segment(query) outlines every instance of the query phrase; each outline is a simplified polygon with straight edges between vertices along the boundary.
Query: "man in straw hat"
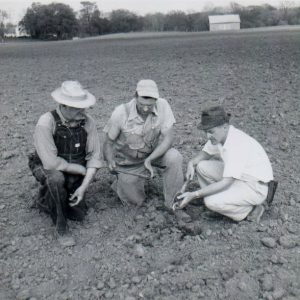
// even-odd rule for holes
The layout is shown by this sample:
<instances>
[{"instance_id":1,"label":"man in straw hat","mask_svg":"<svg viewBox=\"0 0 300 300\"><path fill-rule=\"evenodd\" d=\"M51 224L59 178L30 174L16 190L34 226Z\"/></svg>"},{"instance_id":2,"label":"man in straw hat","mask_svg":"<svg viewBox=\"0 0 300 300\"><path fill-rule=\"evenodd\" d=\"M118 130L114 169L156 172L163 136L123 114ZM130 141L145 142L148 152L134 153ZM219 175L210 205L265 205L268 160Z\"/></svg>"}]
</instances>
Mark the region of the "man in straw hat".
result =
<instances>
[{"instance_id":1,"label":"man in straw hat","mask_svg":"<svg viewBox=\"0 0 300 300\"><path fill-rule=\"evenodd\" d=\"M153 177L153 166L160 168L163 173L163 180L165 204L168 208L171 208L173 199L178 189L183 184L182 161L182 157L180 153L172 147L174 136L174 127L175 119L168 103L165 99L159 97L159 92L156 83L152 80L140 80L137 85L134 97L130 102L120 105L116 107L104 129L106 134L103 147L105 160L106 159L110 170L118 176L112 186L123 203L131 203L136 205L140 205L144 202L145 198L144 184L146 179Z\"/></svg>"},{"instance_id":2,"label":"man in straw hat","mask_svg":"<svg viewBox=\"0 0 300 300\"><path fill-rule=\"evenodd\" d=\"M80 83L76 81L64 81L60 87L53 91L51 95L54 100L59 104L55 110L43 114L39 119L34 132L34 143L36 150L35 155L31 156L29 161L29 165L35 177L42 184L37 205L44 211L49 213L56 227L57 233L61 236L67 232L67 218L80 221L83 220L87 207L83 198L87 188L96 173L96 169L101 167L100 154L100 144L94 120L89 115L85 113L85 109L95 104L96 101L94 96L82 87Z\"/></svg>"},{"instance_id":3,"label":"man in straw hat","mask_svg":"<svg viewBox=\"0 0 300 300\"><path fill-rule=\"evenodd\" d=\"M200 128L206 132L208 141L200 153L196 157L189 161L186 176L192 180L195 171L201 188L194 192L187 192L180 196L181 202L178 208L183 208L194 199L203 198L206 207L213 211L226 216L236 221L240 221L246 218L250 212L252 220L259 222L260 218L264 211L263 204L267 198L269 188L267 184L273 181L273 174L271 165L267 155L262 146L254 139L240 130L229 124L230 115L226 113L223 107L217 106L204 111L203 110Z\"/></svg>"}]
</instances>

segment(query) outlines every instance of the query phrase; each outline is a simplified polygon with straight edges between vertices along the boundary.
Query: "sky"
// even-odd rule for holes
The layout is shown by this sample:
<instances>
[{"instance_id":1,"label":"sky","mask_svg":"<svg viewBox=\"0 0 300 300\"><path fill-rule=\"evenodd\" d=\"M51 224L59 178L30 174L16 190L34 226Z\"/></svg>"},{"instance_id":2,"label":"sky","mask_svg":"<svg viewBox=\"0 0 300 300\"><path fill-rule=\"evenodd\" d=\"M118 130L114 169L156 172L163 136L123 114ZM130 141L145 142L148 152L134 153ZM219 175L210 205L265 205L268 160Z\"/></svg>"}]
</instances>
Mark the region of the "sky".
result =
<instances>
[{"instance_id":1,"label":"sky","mask_svg":"<svg viewBox=\"0 0 300 300\"><path fill-rule=\"evenodd\" d=\"M89 0L92 2L96 2L100 11L108 13L109 12L116 9L127 9L140 15L144 15L147 13L161 12L166 13L173 10L179 10L187 12L196 11L201 11L206 6L220 6L224 7L229 5L231 2L235 2L244 6L253 5L260 5L266 3L278 7L282 1L288 1L286 0L217 0L213 1L207 0L103 0L97 1ZM80 2L83 0L5 0L0 0L0 10L4 10L8 12L10 17L10 21L17 22L24 16L27 8L31 6L32 2L38 2L44 4L48 4L54 2L64 3L70 5L76 12L81 8ZM300 0L291 0L296 4L300 4Z\"/></svg>"}]
</instances>

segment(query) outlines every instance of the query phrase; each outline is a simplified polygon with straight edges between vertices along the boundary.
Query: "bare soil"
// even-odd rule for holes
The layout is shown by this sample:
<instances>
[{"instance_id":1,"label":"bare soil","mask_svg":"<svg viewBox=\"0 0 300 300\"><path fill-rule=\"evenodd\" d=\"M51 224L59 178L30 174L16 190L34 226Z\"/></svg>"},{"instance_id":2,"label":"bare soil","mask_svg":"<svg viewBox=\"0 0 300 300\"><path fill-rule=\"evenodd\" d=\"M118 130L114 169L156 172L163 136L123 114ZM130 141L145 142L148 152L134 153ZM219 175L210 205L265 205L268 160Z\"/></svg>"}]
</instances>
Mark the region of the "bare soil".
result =
<instances>
[{"instance_id":1,"label":"bare soil","mask_svg":"<svg viewBox=\"0 0 300 300\"><path fill-rule=\"evenodd\" d=\"M220 34L177 34L169 36L147 36L55 42L15 43L0 45L0 86L1 170L0 187L0 299L210 299L300 299L300 265L299 134L300 30L264 32L244 32ZM273 204L263 216L260 225L245 221L236 223L226 218L209 216L203 206L188 208L195 225L184 229L173 216L161 209L163 204L160 176L147 184L148 198L143 208L123 207L109 188L113 178L104 168L99 171L87 194L87 201L90 208L84 223L69 222L71 232L77 243L72 248L62 248L57 241L50 218L30 207L37 192L37 185L27 166L27 155L33 148L32 134L39 115L56 107L49 94L64 81L70 79L78 80L97 96L97 105L89 112L95 117L100 134L115 106L131 99L137 80L152 77L158 84L161 95L170 102L177 120L177 135L176 146L184 156L185 168L188 159L195 155L205 141L203 134L196 129L202 109L222 102L232 114L232 123L259 140L269 154L279 186Z\"/></svg>"}]
</instances>

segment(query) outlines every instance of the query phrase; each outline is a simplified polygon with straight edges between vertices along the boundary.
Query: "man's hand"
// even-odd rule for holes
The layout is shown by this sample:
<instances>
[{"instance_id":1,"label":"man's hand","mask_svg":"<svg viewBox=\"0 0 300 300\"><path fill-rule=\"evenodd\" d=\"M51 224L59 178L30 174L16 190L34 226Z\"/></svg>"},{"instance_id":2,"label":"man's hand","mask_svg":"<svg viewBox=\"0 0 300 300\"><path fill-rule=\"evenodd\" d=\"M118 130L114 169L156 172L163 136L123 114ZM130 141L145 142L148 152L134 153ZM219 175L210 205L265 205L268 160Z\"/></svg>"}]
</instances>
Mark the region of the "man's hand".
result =
<instances>
[{"instance_id":1,"label":"man's hand","mask_svg":"<svg viewBox=\"0 0 300 300\"><path fill-rule=\"evenodd\" d=\"M183 195L178 196L178 199L183 199L178 206L179 209L181 209L188 205L188 203L192 201L194 199L198 197L197 192L187 192L185 193L181 194Z\"/></svg>"},{"instance_id":2,"label":"man's hand","mask_svg":"<svg viewBox=\"0 0 300 300\"><path fill-rule=\"evenodd\" d=\"M194 176L195 172L194 166L192 162L189 162L187 166L186 179L188 180L192 180Z\"/></svg>"},{"instance_id":3,"label":"man's hand","mask_svg":"<svg viewBox=\"0 0 300 300\"><path fill-rule=\"evenodd\" d=\"M111 172L114 172L116 167L116 162L114 160L110 160L109 162L108 160L108 167Z\"/></svg>"},{"instance_id":4,"label":"man's hand","mask_svg":"<svg viewBox=\"0 0 300 300\"><path fill-rule=\"evenodd\" d=\"M69 204L71 207L75 206L79 204L83 198L86 190L84 187L80 186L74 193L70 198L69 200L70 200Z\"/></svg>"},{"instance_id":5,"label":"man's hand","mask_svg":"<svg viewBox=\"0 0 300 300\"><path fill-rule=\"evenodd\" d=\"M148 158L144 161L144 165L146 169L150 172L150 177L153 178L154 176L154 172L151 164L151 160Z\"/></svg>"}]
</instances>

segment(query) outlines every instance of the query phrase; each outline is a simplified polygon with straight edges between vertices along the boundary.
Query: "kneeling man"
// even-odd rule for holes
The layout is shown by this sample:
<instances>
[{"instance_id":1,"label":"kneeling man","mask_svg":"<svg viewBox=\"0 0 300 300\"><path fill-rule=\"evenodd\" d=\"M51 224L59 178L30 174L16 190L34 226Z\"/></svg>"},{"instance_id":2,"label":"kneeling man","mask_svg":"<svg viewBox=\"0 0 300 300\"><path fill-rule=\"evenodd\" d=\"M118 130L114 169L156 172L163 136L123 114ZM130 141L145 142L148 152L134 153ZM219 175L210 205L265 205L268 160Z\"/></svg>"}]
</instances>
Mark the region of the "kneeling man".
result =
<instances>
[{"instance_id":1,"label":"kneeling man","mask_svg":"<svg viewBox=\"0 0 300 300\"><path fill-rule=\"evenodd\" d=\"M163 180L165 204L168 208L172 207L173 198L181 185L183 184L182 163L182 157L180 153L172 147L174 136L174 131L173 127L175 120L171 109L168 103L165 99L160 98L157 86L155 82L151 80L142 80L138 82L134 98L129 102L116 107L104 129L106 135L104 143L104 156L107 161L110 170L118 176L112 186L122 202L140 205L144 202L145 198L144 184L147 177L153 177L153 166L161 168L163 173Z\"/></svg>"},{"instance_id":2,"label":"kneeling man","mask_svg":"<svg viewBox=\"0 0 300 300\"><path fill-rule=\"evenodd\" d=\"M197 198L204 198L205 205L211 210L226 216L236 221L240 221L246 218L253 209L259 219L264 210L262 203L266 200L268 192L268 183L273 180L273 174L271 165L267 155L263 148L256 140L240 130L229 124L229 119L230 115L226 113L222 107L214 107L202 112L200 129L205 130L207 135L208 141L199 155L189 161L187 171L187 178L192 179L196 171L201 189L194 192L186 192L178 198L183 199L179 205L180 209L184 207L191 201Z\"/></svg>"},{"instance_id":3,"label":"kneeling man","mask_svg":"<svg viewBox=\"0 0 300 300\"><path fill-rule=\"evenodd\" d=\"M95 104L95 97L86 90L83 89L79 82L75 81L64 81L62 85L51 94L53 99L58 103L57 109L43 114L39 119L34 132L34 141L36 153L30 157L29 164L34 176L41 184L39 196L37 203L39 208L50 214L55 225L59 235L64 235L67 231L67 218L80 221L83 220L87 208L83 198L87 188L96 173L96 169L101 167L100 154L100 143L95 123L91 116L85 113L85 109Z\"/></svg>"}]
</instances>

